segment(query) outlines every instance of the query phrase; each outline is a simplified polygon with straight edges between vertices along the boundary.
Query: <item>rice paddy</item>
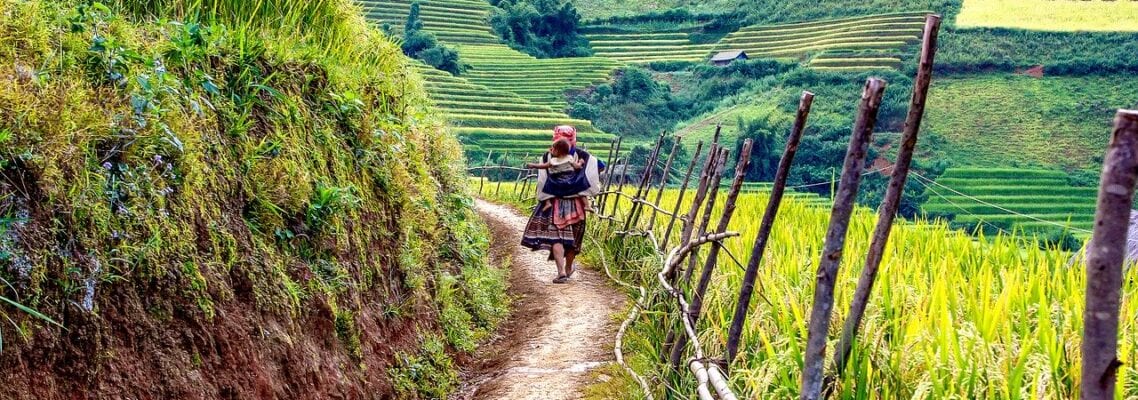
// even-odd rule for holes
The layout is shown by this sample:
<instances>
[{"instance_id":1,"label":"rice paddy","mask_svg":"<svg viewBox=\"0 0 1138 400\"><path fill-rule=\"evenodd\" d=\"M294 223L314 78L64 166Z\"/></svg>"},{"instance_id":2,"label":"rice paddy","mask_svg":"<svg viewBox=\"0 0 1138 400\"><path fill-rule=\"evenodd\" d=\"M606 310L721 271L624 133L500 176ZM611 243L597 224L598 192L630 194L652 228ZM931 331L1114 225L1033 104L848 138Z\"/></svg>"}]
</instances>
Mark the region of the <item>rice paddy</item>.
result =
<instances>
[{"instance_id":1,"label":"rice paddy","mask_svg":"<svg viewBox=\"0 0 1138 400\"><path fill-rule=\"evenodd\" d=\"M1084 280L1082 265L1067 265L1071 255L1060 250L1042 250L1029 238L1005 235L977 238L939 223L898 222L886 251L877 284L844 378L837 382L835 399L916 398L1061 399L1077 397ZM815 271L829 217L829 210L790 198L785 199L759 273L757 293L744 331L740 357L731 366L730 385L741 398L785 399L797 397ZM634 369L650 378L660 397L666 389L684 399L694 392L694 379L671 379L660 361L660 344L669 325L661 322L670 306L659 306L642 315L625 341L625 353ZM698 328L705 353L714 358L722 353L743 270L721 255ZM852 220L837 284L835 309L838 319L846 312L876 218L873 210L858 208ZM1138 397L1138 306L1124 301L1121 321L1119 398ZM726 242L725 247L745 264L766 203L766 193L743 193L730 228L743 234ZM625 279L638 279L651 289L659 264L648 259L646 265L627 261L616 265ZM620 393L639 392L635 383L622 374L597 392ZM589 235L597 235L593 248L613 243L604 222L593 218ZM1129 268L1122 298L1133 298L1138 290L1138 268ZM675 201L675 189L665 193L665 206ZM499 197L510 196L510 183L504 184ZM839 332L831 331L831 350Z\"/></svg>"},{"instance_id":2,"label":"rice paddy","mask_svg":"<svg viewBox=\"0 0 1138 400\"><path fill-rule=\"evenodd\" d=\"M1093 226L1097 192L1097 187L1072 187L1068 180L1068 175L1061 171L1006 168L950 168L936 182L941 186L930 186L930 199L922 207L924 212L941 216L955 216L951 219L958 224L982 228L993 227L997 229L1033 231L1044 229L1070 229L1079 236L1085 236Z\"/></svg>"},{"instance_id":3,"label":"rice paddy","mask_svg":"<svg viewBox=\"0 0 1138 400\"><path fill-rule=\"evenodd\" d=\"M420 7L425 31L435 34L441 42L457 47L463 61L471 66L466 74L457 77L416 62L413 68L424 77L429 96L446 115L453 132L459 136L468 155L475 160L488 153L539 154L548 147L552 127L563 124L574 125L581 134L581 147L605 147L615 136L596 130L589 121L574 119L565 114L564 90L580 88L605 80L619 62L594 57L574 59L539 60L498 43L498 39L485 22L492 8L489 3L469 0L449 0L444 1L420 1ZM360 0L367 16L374 21L389 25L395 34L399 34L406 20L411 1L399 0Z\"/></svg>"},{"instance_id":4,"label":"rice paddy","mask_svg":"<svg viewBox=\"0 0 1138 400\"><path fill-rule=\"evenodd\" d=\"M926 12L908 12L811 21L790 24L749 26L729 34L717 43L701 44L693 42L687 32L650 32L616 33L597 27L587 36L598 55L633 63L644 63L658 61L703 61L716 51L743 50L751 57L798 58L805 60L812 68L828 70L854 71L900 68L902 54L911 53L911 46L918 42L923 29Z\"/></svg>"},{"instance_id":5,"label":"rice paddy","mask_svg":"<svg viewBox=\"0 0 1138 400\"><path fill-rule=\"evenodd\" d=\"M1125 0L964 0L962 9L956 20L957 27L993 27L1051 31L1114 31L1133 32L1138 31L1138 2Z\"/></svg>"}]
</instances>

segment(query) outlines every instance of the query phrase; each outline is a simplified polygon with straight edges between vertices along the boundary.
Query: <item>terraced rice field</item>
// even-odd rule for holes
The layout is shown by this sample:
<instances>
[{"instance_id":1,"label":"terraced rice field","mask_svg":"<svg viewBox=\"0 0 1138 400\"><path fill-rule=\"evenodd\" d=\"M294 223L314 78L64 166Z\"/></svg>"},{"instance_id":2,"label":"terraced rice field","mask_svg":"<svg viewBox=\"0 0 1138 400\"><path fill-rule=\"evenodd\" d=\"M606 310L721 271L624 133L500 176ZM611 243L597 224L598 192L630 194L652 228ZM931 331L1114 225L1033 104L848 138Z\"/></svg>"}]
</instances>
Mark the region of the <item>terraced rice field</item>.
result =
<instances>
[{"instance_id":1,"label":"terraced rice field","mask_svg":"<svg viewBox=\"0 0 1138 400\"><path fill-rule=\"evenodd\" d=\"M420 12L424 30L431 33L444 42L456 44L497 44L499 39L490 29L488 24L483 23L489 16L491 7L488 2L477 0L420 0ZM401 35L412 1L408 0L357 0L369 19L390 25L392 32Z\"/></svg>"},{"instance_id":2,"label":"terraced rice field","mask_svg":"<svg viewBox=\"0 0 1138 400\"><path fill-rule=\"evenodd\" d=\"M929 190L930 198L923 206L925 213L955 215L953 221L961 224L974 225L987 224L1004 230L1021 229L1028 231L1058 228L1064 226L1070 227L1077 236L1093 227L1097 189L1093 187L1072 187L1068 182L1066 173L1059 171L1019 169L981 168L951 168L935 182L948 188L932 185Z\"/></svg>"},{"instance_id":3,"label":"terraced rice field","mask_svg":"<svg viewBox=\"0 0 1138 400\"><path fill-rule=\"evenodd\" d=\"M631 63L645 63L657 61L702 61L707 59L717 44L699 44L691 41L688 33L682 32L611 33L600 29L595 29L591 31L587 27L586 36L596 55Z\"/></svg>"},{"instance_id":4,"label":"terraced rice field","mask_svg":"<svg viewBox=\"0 0 1138 400\"><path fill-rule=\"evenodd\" d=\"M1138 31L1138 2L1128 0L964 0L961 11L956 20L957 27L997 27L1052 31Z\"/></svg>"},{"instance_id":5,"label":"terraced rice field","mask_svg":"<svg viewBox=\"0 0 1138 400\"><path fill-rule=\"evenodd\" d=\"M520 154L541 152L549 146L552 126L569 123L579 130L582 148L606 148L609 141L613 140L615 136L598 131L589 121L573 119L563 113L542 105L534 104L513 93L489 88L429 67L421 64L415 64L415 68L423 75L429 92L436 105L446 113L453 132L458 135L468 153L473 156L487 152Z\"/></svg>"},{"instance_id":6,"label":"terraced rice field","mask_svg":"<svg viewBox=\"0 0 1138 400\"><path fill-rule=\"evenodd\" d=\"M719 44L716 50L745 50L750 57L806 57L812 54L824 53L810 61L810 66L820 69L835 70L858 70L870 68L896 68L901 62L900 58L892 54L906 51L910 46L919 42L925 19L926 12L910 12L816 21L792 24L746 27L725 37Z\"/></svg>"},{"instance_id":7,"label":"terraced rice field","mask_svg":"<svg viewBox=\"0 0 1138 400\"><path fill-rule=\"evenodd\" d=\"M566 90L583 88L606 80L614 70L623 64L619 61L601 57L583 57L573 58L539 59L514 50L500 45L462 45L458 47L462 60L472 66L464 76L473 82L494 89L513 93L534 103L560 110L564 110L567 106L564 94Z\"/></svg>"},{"instance_id":8,"label":"terraced rice field","mask_svg":"<svg viewBox=\"0 0 1138 400\"><path fill-rule=\"evenodd\" d=\"M480 157L486 153L536 154L548 148L553 125L568 124L575 126L581 134L580 145L585 148L605 148L615 136L598 131L589 121L573 119L564 113L564 90L583 87L606 79L619 62L595 57L574 59L540 60L498 44L497 36L490 31L486 22L491 10L490 4L482 1L464 0L428 1L420 1L420 11L425 30L434 34L443 42L457 47L463 61L471 65L471 69L459 78L416 62L413 66L426 80L429 95L446 114L453 132L457 134L471 157ZM398 0L359 0L370 20L389 24L396 34L401 31L409 11L410 1Z\"/></svg>"},{"instance_id":9,"label":"terraced rice field","mask_svg":"<svg viewBox=\"0 0 1138 400\"><path fill-rule=\"evenodd\" d=\"M728 35L716 44L698 44L691 41L688 32L672 32L615 33L602 27L592 27L586 35L598 55L633 63L644 63L658 61L700 61L708 59L714 52L729 50L745 50L750 57L799 58L807 61L812 68L831 70L898 69L902 63L901 54L912 53L912 45L919 42L927 12L908 12L816 21L778 25L759 25L746 27Z\"/></svg>"}]
</instances>

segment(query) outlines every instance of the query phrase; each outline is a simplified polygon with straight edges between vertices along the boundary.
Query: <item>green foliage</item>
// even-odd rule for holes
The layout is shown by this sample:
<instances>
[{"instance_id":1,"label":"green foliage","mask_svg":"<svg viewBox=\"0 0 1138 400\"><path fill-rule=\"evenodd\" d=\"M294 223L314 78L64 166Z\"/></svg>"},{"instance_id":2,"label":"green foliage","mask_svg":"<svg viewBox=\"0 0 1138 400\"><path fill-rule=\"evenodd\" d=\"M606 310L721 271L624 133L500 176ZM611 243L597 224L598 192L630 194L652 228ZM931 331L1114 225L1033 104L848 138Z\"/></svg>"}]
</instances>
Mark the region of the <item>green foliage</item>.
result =
<instances>
[{"instance_id":1,"label":"green foliage","mask_svg":"<svg viewBox=\"0 0 1138 400\"><path fill-rule=\"evenodd\" d=\"M491 13L490 23L494 30L513 48L539 58L580 57L588 56L592 54L587 41L580 33L580 17L572 3L562 0L503 0L496 3L496 9Z\"/></svg>"},{"instance_id":2,"label":"green foliage","mask_svg":"<svg viewBox=\"0 0 1138 400\"><path fill-rule=\"evenodd\" d=\"M392 378L399 399L442 399L447 397L451 390L458 382L458 377L455 371L454 362L445 350L445 343L438 337L431 334L423 338L420 349L418 353L398 353L396 366L389 370L389 374Z\"/></svg>"},{"instance_id":3,"label":"green foliage","mask_svg":"<svg viewBox=\"0 0 1138 400\"><path fill-rule=\"evenodd\" d=\"M570 116L590 120L601 130L631 137L651 137L674 126L679 121L712 110L723 97L734 95L754 84L757 79L781 73L794 66L772 60L761 59L738 63L725 68L694 64L681 76L672 76L675 87L656 80L655 75L649 71L635 67L629 67L618 72L616 80L610 84L602 84L580 95L571 97Z\"/></svg>"},{"instance_id":4,"label":"green foliage","mask_svg":"<svg viewBox=\"0 0 1138 400\"><path fill-rule=\"evenodd\" d=\"M420 3L416 1L411 4L405 27L402 48L404 54L422 61L428 65L440 70L449 72L453 75L461 75L469 66L461 61L458 52L451 48L441 45L432 33L424 31L420 13Z\"/></svg>"}]
</instances>

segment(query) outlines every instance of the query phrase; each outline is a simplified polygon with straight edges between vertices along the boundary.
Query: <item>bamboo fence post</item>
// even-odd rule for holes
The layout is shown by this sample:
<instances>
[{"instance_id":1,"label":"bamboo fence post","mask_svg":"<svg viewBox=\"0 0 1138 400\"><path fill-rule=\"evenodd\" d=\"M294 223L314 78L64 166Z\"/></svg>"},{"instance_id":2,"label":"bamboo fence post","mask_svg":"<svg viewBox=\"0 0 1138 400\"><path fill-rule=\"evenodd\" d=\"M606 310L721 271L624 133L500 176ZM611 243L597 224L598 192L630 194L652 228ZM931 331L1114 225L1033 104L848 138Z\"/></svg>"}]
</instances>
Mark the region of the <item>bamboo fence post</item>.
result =
<instances>
[{"instance_id":1,"label":"bamboo fence post","mask_svg":"<svg viewBox=\"0 0 1138 400\"><path fill-rule=\"evenodd\" d=\"M753 143L751 139L746 139L742 147L732 184L725 201L725 207L718 224L713 232L726 232L735 208L735 203L742 186L750 160L751 148ZM701 311L704 297L710 282L717 260L721 244L717 242L712 244L690 305L689 312L687 316L693 325L697 324ZM674 367L678 367L678 362L682 357L688 339L686 335L680 335L671 351L671 358Z\"/></svg>"},{"instance_id":2,"label":"bamboo fence post","mask_svg":"<svg viewBox=\"0 0 1138 400\"><path fill-rule=\"evenodd\" d=\"M501 173L503 168L508 160L509 154L508 151L502 158L499 162L498 168L498 172ZM497 197L499 193L502 181L502 179L498 179L496 187L494 196Z\"/></svg>"},{"instance_id":3,"label":"bamboo fence post","mask_svg":"<svg viewBox=\"0 0 1138 400\"><path fill-rule=\"evenodd\" d=\"M808 339L801 383L800 400L819 400L822 390L826 343L833 303L834 286L841 259L849 222L853 210L867 151L886 84L883 80L869 77L863 90L857 120L853 129L837 193L835 197L821 259L819 263L813 303L808 330Z\"/></svg>"},{"instance_id":4,"label":"bamboo fence post","mask_svg":"<svg viewBox=\"0 0 1138 400\"><path fill-rule=\"evenodd\" d=\"M894 219L899 207L909 172L925 108L928 90L932 79L932 71L940 22L940 15L927 15L922 48L916 80L897 158L893 168L892 175L879 211L878 219L867 255L844 325L842 335L834 356L835 376L840 379L844 370L872 291L891 231Z\"/></svg>"},{"instance_id":5,"label":"bamboo fence post","mask_svg":"<svg viewBox=\"0 0 1138 400\"><path fill-rule=\"evenodd\" d=\"M803 92L798 109L796 118L777 170L771 194L752 248L751 257L748 262L740 289L739 298L728 334L726 362L729 366L737 355L743 327L753 292L758 270L784 194L790 170L800 142L812 104L814 95L810 92Z\"/></svg>"},{"instance_id":6,"label":"bamboo fence post","mask_svg":"<svg viewBox=\"0 0 1138 400\"><path fill-rule=\"evenodd\" d=\"M713 173L717 160L720 155L718 140L721 132L721 125L717 125L714 137L709 150L707 161L702 171L696 193L687 215L683 222L680 241L681 246L689 241L693 233L700 206L707 195L708 181ZM678 271L673 271L674 274L678 274ZM670 278L675 279L675 275Z\"/></svg>"},{"instance_id":7,"label":"bamboo fence post","mask_svg":"<svg viewBox=\"0 0 1138 400\"><path fill-rule=\"evenodd\" d=\"M729 150L725 147L721 147L716 169L714 175L708 182L709 192L707 200L704 204L704 211L701 217L697 236L702 236L706 234L708 225L716 203L717 197L725 167L726 160L729 154ZM698 263L699 252L698 249L693 249L688 260L688 268L684 273L684 279L685 283L690 284L693 272Z\"/></svg>"},{"instance_id":8,"label":"bamboo fence post","mask_svg":"<svg viewBox=\"0 0 1138 400\"><path fill-rule=\"evenodd\" d=\"M600 201L602 205L601 211L603 216L607 203L607 200L609 196L608 191L613 180L612 174L615 170L615 164L619 163L620 159L620 149L622 142L622 137L618 137L615 142L615 149L612 153L606 166L604 189Z\"/></svg>"},{"instance_id":9,"label":"bamboo fence post","mask_svg":"<svg viewBox=\"0 0 1138 400\"><path fill-rule=\"evenodd\" d=\"M720 155L717 139L712 141L707 159L704 164L694 198L687 215L683 221L679 243L679 247L689 247L695 226L695 219L698 214L700 206L705 198L709 181ZM675 260L677 268L667 269L666 278L669 284L675 284L679 276L678 264L682 263L682 259ZM664 349L671 349L675 339L676 329L671 329L665 337ZM670 353L662 353L665 361L670 361ZM682 255L687 256L686 251ZM717 134L715 139L719 138Z\"/></svg>"},{"instance_id":10,"label":"bamboo fence post","mask_svg":"<svg viewBox=\"0 0 1138 400\"><path fill-rule=\"evenodd\" d=\"M481 196L483 191L483 185L485 181L486 168L489 163L491 159L492 154L493 150L487 151L487 157L481 169L479 179L480 177L478 194Z\"/></svg>"},{"instance_id":11,"label":"bamboo fence post","mask_svg":"<svg viewBox=\"0 0 1138 400\"><path fill-rule=\"evenodd\" d=\"M1122 267L1127 249L1127 238L1132 204L1138 172L1138 110L1119 110L1116 115L1113 135L1105 157L1099 192L1094 231L1087 246L1085 308L1083 317L1082 372L1080 390L1081 400L1114 399L1117 370L1122 364L1117 358L1121 294L1123 284Z\"/></svg>"},{"instance_id":12,"label":"bamboo fence post","mask_svg":"<svg viewBox=\"0 0 1138 400\"><path fill-rule=\"evenodd\" d=\"M652 177L662 145L665 134L662 131L646 163L642 178L638 187L631 207L629 216L625 221L624 231L629 232L638 225L640 212L643 206L639 203L646 195L645 191Z\"/></svg>"},{"instance_id":13,"label":"bamboo fence post","mask_svg":"<svg viewBox=\"0 0 1138 400\"><path fill-rule=\"evenodd\" d=\"M668 242L680 209L692 174L697 163L702 150L703 142L698 141L687 170L671 215L665 232L663 236L661 245L659 251L666 251Z\"/></svg>"},{"instance_id":14,"label":"bamboo fence post","mask_svg":"<svg viewBox=\"0 0 1138 400\"><path fill-rule=\"evenodd\" d=\"M627 172L629 164L629 160L626 158L622 168L620 180L617 187L616 191L620 193L614 196L613 201L613 207L611 212L613 219L609 219L609 225L611 226L616 216L619 209L619 204L621 197L623 194L623 189L628 176Z\"/></svg>"},{"instance_id":15,"label":"bamboo fence post","mask_svg":"<svg viewBox=\"0 0 1138 400\"><path fill-rule=\"evenodd\" d=\"M668 158L665 163L656 197L654 203L659 207L670 173L671 166L674 160L680 143L683 137L679 136L674 136L674 142ZM654 208L653 210L648 225L651 228L654 224L658 213Z\"/></svg>"}]
</instances>

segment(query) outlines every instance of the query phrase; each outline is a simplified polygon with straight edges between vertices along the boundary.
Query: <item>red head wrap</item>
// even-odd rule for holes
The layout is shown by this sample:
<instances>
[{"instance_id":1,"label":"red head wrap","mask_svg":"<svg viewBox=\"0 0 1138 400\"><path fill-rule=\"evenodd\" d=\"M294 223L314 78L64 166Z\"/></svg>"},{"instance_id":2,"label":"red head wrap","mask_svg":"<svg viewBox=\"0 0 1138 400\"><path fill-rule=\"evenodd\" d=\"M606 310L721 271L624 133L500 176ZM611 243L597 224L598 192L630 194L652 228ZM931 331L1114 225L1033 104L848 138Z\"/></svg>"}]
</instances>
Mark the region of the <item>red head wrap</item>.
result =
<instances>
[{"instance_id":1,"label":"red head wrap","mask_svg":"<svg viewBox=\"0 0 1138 400\"><path fill-rule=\"evenodd\" d=\"M576 138L576 130L572 126L566 125L555 126L554 129L553 140L555 141L561 138L564 138L568 140L571 146L575 147L577 143Z\"/></svg>"}]
</instances>

